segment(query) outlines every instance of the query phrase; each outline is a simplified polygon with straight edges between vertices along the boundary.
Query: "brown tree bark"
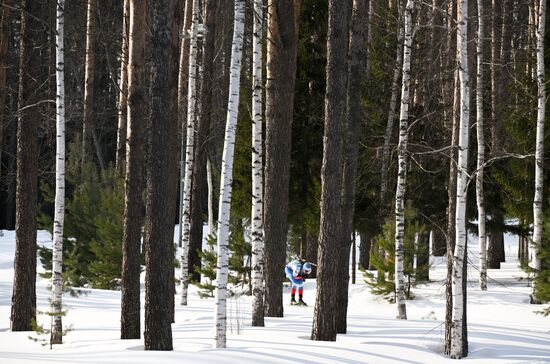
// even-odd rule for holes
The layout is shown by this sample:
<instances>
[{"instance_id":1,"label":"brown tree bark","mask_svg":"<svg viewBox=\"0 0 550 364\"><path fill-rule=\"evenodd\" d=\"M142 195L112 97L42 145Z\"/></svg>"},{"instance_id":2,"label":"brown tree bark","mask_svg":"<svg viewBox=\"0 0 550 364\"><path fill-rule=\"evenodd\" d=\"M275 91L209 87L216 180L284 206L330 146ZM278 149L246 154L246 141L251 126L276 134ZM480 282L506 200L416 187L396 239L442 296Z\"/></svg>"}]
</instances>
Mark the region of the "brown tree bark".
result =
<instances>
[{"instance_id":1,"label":"brown tree bark","mask_svg":"<svg viewBox=\"0 0 550 364\"><path fill-rule=\"evenodd\" d=\"M272 317L283 317L282 294L282 270L285 265L288 224L288 206L291 130L293 115L294 87L296 68L297 37L295 33L295 16L293 2L288 0L268 0L267 31L266 120L265 161L265 198L264 202L265 256L265 316Z\"/></svg>"},{"instance_id":2,"label":"brown tree bark","mask_svg":"<svg viewBox=\"0 0 550 364\"><path fill-rule=\"evenodd\" d=\"M370 268L370 253L372 242L372 240L365 233L361 232L360 233L359 258L359 265L360 269L367 270L371 269Z\"/></svg>"},{"instance_id":3,"label":"brown tree bark","mask_svg":"<svg viewBox=\"0 0 550 364\"><path fill-rule=\"evenodd\" d=\"M129 30L128 98L128 140L126 149L125 195L122 249L123 253L121 291L121 339L140 339L140 278L141 266L140 262L141 232L143 217L143 208L142 193L143 187L142 170L144 159L145 126L147 115L145 107L146 92L145 88L144 77L146 14L147 0L130 0L129 13L132 26Z\"/></svg>"},{"instance_id":4,"label":"brown tree bark","mask_svg":"<svg viewBox=\"0 0 550 364\"><path fill-rule=\"evenodd\" d=\"M198 118L198 123L195 148L195 159L192 186L190 229L189 258L189 272L193 280L200 281L200 273L196 271L196 267L201 267L201 260L199 254L202 249L204 214L203 214L207 189L206 173L207 151L206 145L208 132L210 127L212 96L212 84L214 52L214 44L216 24L215 19L217 7L217 0L205 0L205 23L207 32L203 39L202 66L202 74L200 90L200 102L201 106Z\"/></svg>"},{"instance_id":5,"label":"brown tree bark","mask_svg":"<svg viewBox=\"0 0 550 364\"><path fill-rule=\"evenodd\" d=\"M431 254L434 256L444 256L447 250L445 233L440 229L437 226L432 232L432 250Z\"/></svg>"},{"instance_id":6,"label":"brown tree bark","mask_svg":"<svg viewBox=\"0 0 550 364\"><path fill-rule=\"evenodd\" d=\"M125 149L126 151L127 121L127 103L129 88L128 84L129 40L130 0L124 0L123 11L122 45L121 50L121 61L119 101L119 108L118 123L115 167L119 174L123 175L124 164L126 157Z\"/></svg>"},{"instance_id":7,"label":"brown tree bark","mask_svg":"<svg viewBox=\"0 0 550 364\"><path fill-rule=\"evenodd\" d=\"M36 317L36 231L37 209L38 145L38 126L45 121L42 112L44 98L47 94L48 61L47 63L48 46L46 39L47 30L43 25L47 24L42 17L47 13L48 2L44 0L24 0L22 4L20 49L17 145L16 200L16 248L14 266L14 277L11 312L11 331L31 331Z\"/></svg>"},{"instance_id":8,"label":"brown tree bark","mask_svg":"<svg viewBox=\"0 0 550 364\"><path fill-rule=\"evenodd\" d=\"M487 265L488 269L500 269L500 263L506 261L502 258L504 258L504 237L502 232L491 232L489 235L489 241L487 251Z\"/></svg>"},{"instance_id":9,"label":"brown tree bark","mask_svg":"<svg viewBox=\"0 0 550 364\"><path fill-rule=\"evenodd\" d=\"M6 88L6 81L8 61L9 33L11 18L11 0L7 0L1 8L0 6L0 178L2 175L2 155L4 147L4 133L6 121L5 113L6 107L6 98L8 91Z\"/></svg>"},{"instance_id":10,"label":"brown tree bark","mask_svg":"<svg viewBox=\"0 0 550 364\"><path fill-rule=\"evenodd\" d=\"M177 14L174 0L157 0L151 5L152 31L152 62L151 66L152 122L151 152L149 167L149 179L147 183L147 209L145 251L146 262L145 327L144 340L145 350L172 350L172 335L171 326L174 308L173 289L174 280L173 269L174 252L173 237L176 194L177 140L178 131L176 106L177 52L174 51L178 43Z\"/></svg>"},{"instance_id":11,"label":"brown tree bark","mask_svg":"<svg viewBox=\"0 0 550 364\"><path fill-rule=\"evenodd\" d=\"M423 231L419 233L418 238L416 250L416 272L415 274L416 282L424 282L429 281L429 245L430 231Z\"/></svg>"},{"instance_id":12,"label":"brown tree bark","mask_svg":"<svg viewBox=\"0 0 550 364\"><path fill-rule=\"evenodd\" d=\"M338 292L338 274L342 273L342 254L337 255L338 263L334 263L334 252L342 248L339 241L341 237L342 207L341 203L342 189L343 140L344 122L346 118L347 86L348 75L347 58L349 43L349 15L350 0L343 1L329 0L329 13L327 43L326 87L325 106L325 128L323 142L323 158L321 176L321 209L319 248L319 261L316 299L311 339L321 341L335 341L339 326L339 321L335 314L338 302L334 292ZM345 274L349 280L349 271ZM349 249L348 260L345 265L349 264ZM345 244L349 247L349 241Z\"/></svg>"}]
</instances>

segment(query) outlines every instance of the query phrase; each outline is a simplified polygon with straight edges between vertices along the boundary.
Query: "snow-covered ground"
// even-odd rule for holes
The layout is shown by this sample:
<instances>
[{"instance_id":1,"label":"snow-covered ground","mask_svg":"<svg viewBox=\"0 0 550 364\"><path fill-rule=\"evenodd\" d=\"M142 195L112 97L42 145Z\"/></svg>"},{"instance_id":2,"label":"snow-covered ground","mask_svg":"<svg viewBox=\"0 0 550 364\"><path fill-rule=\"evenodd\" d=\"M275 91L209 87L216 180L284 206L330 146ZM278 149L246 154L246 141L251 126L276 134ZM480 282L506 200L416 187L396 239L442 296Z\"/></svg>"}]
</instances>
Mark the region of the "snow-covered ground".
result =
<instances>
[{"instance_id":1,"label":"snow-covered ground","mask_svg":"<svg viewBox=\"0 0 550 364\"><path fill-rule=\"evenodd\" d=\"M444 332L444 261L435 259L431 275L433 282L413 289L415 299L407 302L408 321L395 320L395 308L381 298L371 295L367 286L361 283L350 287L350 300L347 335L339 335L336 342L309 341L314 307L297 307L285 306L285 318L267 318L265 328L254 328L250 326L251 299L247 297L229 300L231 332L228 336L227 349L213 349L213 299L201 300L192 287L187 307L176 307L176 322L173 326L174 352L144 352L142 340L119 340L120 292L88 289L86 294L78 297L64 296L68 311L63 324L73 326L62 344L52 349L28 338L41 336L28 332L10 333L9 324L15 240L13 232L4 231L0 241L0 363L250 363L442 363L455 362L442 356ZM533 306L529 304L530 288L517 278L526 276L516 267L517 243L509 238L506 243L507 260L498 271L489 271L489 291L481 292L477 287L474 257L475 247L470 252L471 265L468 299L469 356L462 361L474 363L550 363L550 318L533 313L547 306ZM38 310L48 311L48 281L38 277L37 284ZM305 300L313 306L315 294L315 280L308 280L306 284ZM48 244L50 239L48 232L38 232L38 242ZM37 320L46 327L49 327L49 318L42 313ZM284 303L289 301L289 288L285 288Z\"/></svg>"}]
</instances>

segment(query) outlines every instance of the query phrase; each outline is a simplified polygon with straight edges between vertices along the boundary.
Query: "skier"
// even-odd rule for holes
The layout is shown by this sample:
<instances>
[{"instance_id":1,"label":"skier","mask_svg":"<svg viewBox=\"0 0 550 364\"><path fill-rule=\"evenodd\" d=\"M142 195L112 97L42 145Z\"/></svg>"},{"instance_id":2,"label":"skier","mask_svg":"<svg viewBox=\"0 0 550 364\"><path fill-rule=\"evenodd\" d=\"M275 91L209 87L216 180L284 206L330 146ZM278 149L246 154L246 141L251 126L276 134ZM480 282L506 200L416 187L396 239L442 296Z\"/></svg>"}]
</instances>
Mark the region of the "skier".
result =
<instances>
[{"instance_id":1,"label":"skier","mask_svg":"<svg viewBox=\"0 0 550 364\"><path fill-rule=\"evenodd\" d=\"M287 277L292 283L291 294L291 305L299 305L308 306L303 300L303 284L305 280L305 276L311 273L312 267L312 263L306 262L303 263L299 260L294 260L286 265L285 269L285 273ZM299 296L299 301L295 301L295 295L297 289Z\"/></svg>"}]
</instances>

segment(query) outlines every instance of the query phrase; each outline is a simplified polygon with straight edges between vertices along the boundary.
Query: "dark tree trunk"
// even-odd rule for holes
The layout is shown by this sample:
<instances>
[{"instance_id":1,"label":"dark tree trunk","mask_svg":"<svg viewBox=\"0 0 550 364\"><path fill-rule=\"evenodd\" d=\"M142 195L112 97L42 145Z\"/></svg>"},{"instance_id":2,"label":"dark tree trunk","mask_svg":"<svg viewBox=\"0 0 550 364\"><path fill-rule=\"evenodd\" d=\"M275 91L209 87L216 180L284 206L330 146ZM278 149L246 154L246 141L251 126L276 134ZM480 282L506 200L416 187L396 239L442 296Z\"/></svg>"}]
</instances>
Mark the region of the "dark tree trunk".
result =
<instances>
[{"instance_id":1,"label":"dark tree trunk","mask_svg":"<svg viewBox=\"0 0 550 364\"><path fill-rule=\"evenodd\" d=\"M291 129L293 117L294 86L295 82L297 37L295 33L295 21L294 6L290 6L291 1L275 0L268 1L267 33L266 117L265 164L264 220L265 242L265 317L283 317L282 294L282 270L285 264L288 226L288 209Z\"/></svg>"},{"instance_id":2,"label":"dark tree trunk","mask_svg":"<svg viewBox=\"0 0 550 364\"><path fill-rule=\"evenodd\" d=\"M149 178L147 185L147 212L145 249L146 265L145 326L144 341L146 350L172 350L172 333L171 328L174 306L173 290L174 280L173 270L174 253L173 234L176 208L175 203L176 199L177 141L178 130L177 126L176 95L177 66L175 49L178 41L177 18L174 0L157 0L151 5L152 17L152 63L151 67L152 119L152 130Z\"/></svg>"},{"instance_id":3,"label":"dark tree trunk","mask_svg":"<svg viewBox=\"0 0 550 364\"><path fill-rule=\"evenodd\" d=\"M416 277L416 282L424 282L429 281L429 245L430 231L424 231L418 234L418 244L416 248Z\"/></svg>"},{"instance_id":4,"label":"dark tree trunk","mask_svg":"<svg viewBox=\"0 0 550 364\"><path fill-rule=\"evenodd\" d=\"M350 22L348 60L347 111L346 126L344 133L345 144L344 151L344 167L342 171L343 178L341 191L342 201L341 229L339 237L340 253L341 257L338 276L341 280L337 286L337 293L338 301L336 315L337 333L347 333L347 316L349 276L350 246L352 242L355 192L356 188L355 182L357 174L357 164L359 141L359 120L362 120L361 109L361 95L362 83L367 61L366 52L366 44L368 24L368 1L362 0L349 1L349 7L353 4Z\"/></svg>"},{"instance_id":5,"label":"dark tree trunk","mask_svg":"<svg viewBox=\"0 0 550 364\"><path fill-rule=\"evenodd\" d=\"M443 231L436 227L432 232L432 255L435 256L443 256L445 255L447 250L445 233Z\"/></svg>"},{"instance_id":6,"label":"dark tree trunk","mask_svg":"<svg viewBox=\"0 0 550 364\"><path fill-rule=\"evenodd\" d=\"M6 123L6 109L7 95L9 91L6 87L7 71L8 67L9 33L11 22L11 0L9 0L4 2L3 6L0 9L0 181L2 176L2 156L5 143L4 142L4 134Z\"/></svg>"},{"instance_id":7,"label":"dark tree trunk","mask_svg":"<svg viewBox=\"0 0 550 364\"><path fill-rule=\"evenodd\" d=\"M335 341L340 324L337 315L339 302L344 297L337 297L339 279L338 275L343 273L342 265L346 265L345 278L349 281L349 273L346 269L349 265L349 234L346 243L347 249L338 241L341 237L342 207L341 203L342 191L343 138L344 122L346 118L347 88L348 72L347 61L349 34L349 12L351 0L341 1L329 0L329 13L327 43L326 90L325 103L325 127L323 149L323 158L321 176L321 212L319 246L319 265L317 285L317 291L311 339L321 341ZM337 263L334 262L334 252L338 252Z\"/></svg>"},{"instance_id":8,"label":"dark tree trunk","mask_svg":"<svg viewBox=\"0 0 550 364\"><path fill-rule=\"evenodd\" d=\"M301 257L305 260L314 264L312 271L309 275L310 278L317 278L317 271L318 249L318 235L311 232L305 231L302 241L303 248L301 253Z\"/></svg>"},{"instance_id":9,"label":"dark tree trunk","mask_svg":"<svg viewBox=\"0 0 550 364\"><path fill-rule=\"evenodd\" d=\"M205 11L206 15L205 24L208 31L203 41L203 49L202 76L200 89L201 95L201 105L196 138L196 145L195 149L196 153L194 167L192 186L190 229L189 264L189 268L190 278L200 282L200 273L196 271L196 267L201 267L201 261L199 252L202 251L203 229L205 199L207 190L206 171L207 153L206 142L210 124L212 97L212 81L213 71L215 24L215 18L217 7L217 1L213 0L208 0L205 4L206 8Z\"/></svg>"},{"instance_id":10,"label":"dark tree trunk","mask_svg":"<svg viewBox=\"0 0 550 364\"><path fill-rule=\"evenodd\" d=\"M16 248L14 266L14 279L11 312L11 331L31 331L36 315L36 237L38 158L38 126L45 121L42 115L43 107L36 104L42 100L47 93L48 49L45 35L47 31L44 26L43 16L47 13L47 0L27 0L22 2L19 77L19 84L17 144L16 201Z\"/></svg>"},{"instance_id":11,"label":"dark tree trunk","mask_svg":"<svg viewBox=\"0 0 550 364\"><path fill-rule=\"evenodd\" d=\"M93 141L93 132L95 124L94 103L95 60L95 38L97 19L97 0L88 0L87 3L86 41L85 79L84 92L84 110L82 138L82 163L89 162L92 160Z\"/></svg>"},{"instance_id":12,"label":"dark tree trunk","mask_svg":"<svg viewBox=\"0 0 550 364\"><path fill-rule=\"evenodd\" d=\"M489 241L487 251L487 265L488 269L500 269L500 263L502 262L501 258L504 254L504 241L502 232L491 232L489 235Z\"/></svg>"},{"instance_id":13,"label":"dark tree trunk","mask_svg":"<svg viewBox=\"0 0 550 364\"><path fill-rule=\"evenodd\" d=\"M359 265L360 269L367 270L371 269L370 268L370 252L372 243L371 239L367 236L367 234L361 232L360 234L359 257Z\"/></svg>"},{"instance_id":14,"label":"dark tree trunk","mask_svg":"<svg viewBox=\"0 0 550 364\"><path fill-rule=\"evenodd\" d=\"M519 236L519 240L518 259L521 264L527 264L529 260L529 240L527 237L523 236Z\"/></svg>"},{"instance_id":15,"label":"dark tree trunk","mask_svg":"<svg viewBox=\"0 0 550 364\"><path fill-rule=\"evenodd\" d=\"M130 39L132 52L129 56L128 77L128 117L127 124L130 131L126 151L125 195L124 218L122 248L123 254L121 292L121 339L140 339L140 276L141 268L140 259L142 216L143 207L142 194L143 187L142 170L144 159L143 145L145 141L144 135L147 115L145 107L146 94L144 80L146 5L147 0L131 0L130 10L130 17L132 21L131 38Z\"/></svg>"}]
</instances>

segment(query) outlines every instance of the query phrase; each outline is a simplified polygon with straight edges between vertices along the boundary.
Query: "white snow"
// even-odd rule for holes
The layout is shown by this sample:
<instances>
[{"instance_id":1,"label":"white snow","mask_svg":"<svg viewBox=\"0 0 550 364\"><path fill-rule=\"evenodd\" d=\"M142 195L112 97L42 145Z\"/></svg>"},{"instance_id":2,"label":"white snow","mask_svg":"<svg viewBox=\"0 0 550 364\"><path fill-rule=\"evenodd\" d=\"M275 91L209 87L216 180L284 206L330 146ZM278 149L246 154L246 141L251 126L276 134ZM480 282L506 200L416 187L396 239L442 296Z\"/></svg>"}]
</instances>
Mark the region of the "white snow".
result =
<instances>
[{"instance_id":1,"label":"white snow","mask_svg":"<svg viewBox=\"0 0 550 364\"><path fill-rule=\"evenodd\" d=\"M351 286L347 335L339 335L336 342L309 341L314 307L293 307L286 305L289 300L288 286L284 290L285 318L267 318L265 328L250 327L251 297L229 299L230 318L228 322L233 331L228 333L227 349L213 349L213 299L204 300L199 298L194 287L190 287L189 306L176 306L176 322L173 326L174 352L159 352L143 351L143 340L120 340L120 292L89 289L80 297L63 296L68 312L63 320L64 326L71 325L73 330L64 337L64 344L50 348L27 337L42 337L32 332L10 332L9 325L15 241L13 231L3 231L0 241L0 363L221 363L446 363L455 362L442 355L444 332L444 289L445 259L431 259L434 265L430 273L433 282L413 289L415 299L406 303L409 320L395 320L395 308L381 298L370 294L367 286L361 283ZM472 363L550 363L550 318L533 313L547 306L534 306L529 304L530 289L525 282L517 279L526 275L516 266L517 242L506 239L507 261L500 270L489 270L489 291L481 292L477 287L475 248L470 248L468 306L469 356L461 361ZM48 311L49 280L37 277L37 303L39 311ZM304 300L314 306L315 280L307 280ZM39 244L51 244L51 238L47 232L39 231L38 239ZM37 320L45 327L49 327L49 318L42 313Z\"/></svg>"}]
</instances>

